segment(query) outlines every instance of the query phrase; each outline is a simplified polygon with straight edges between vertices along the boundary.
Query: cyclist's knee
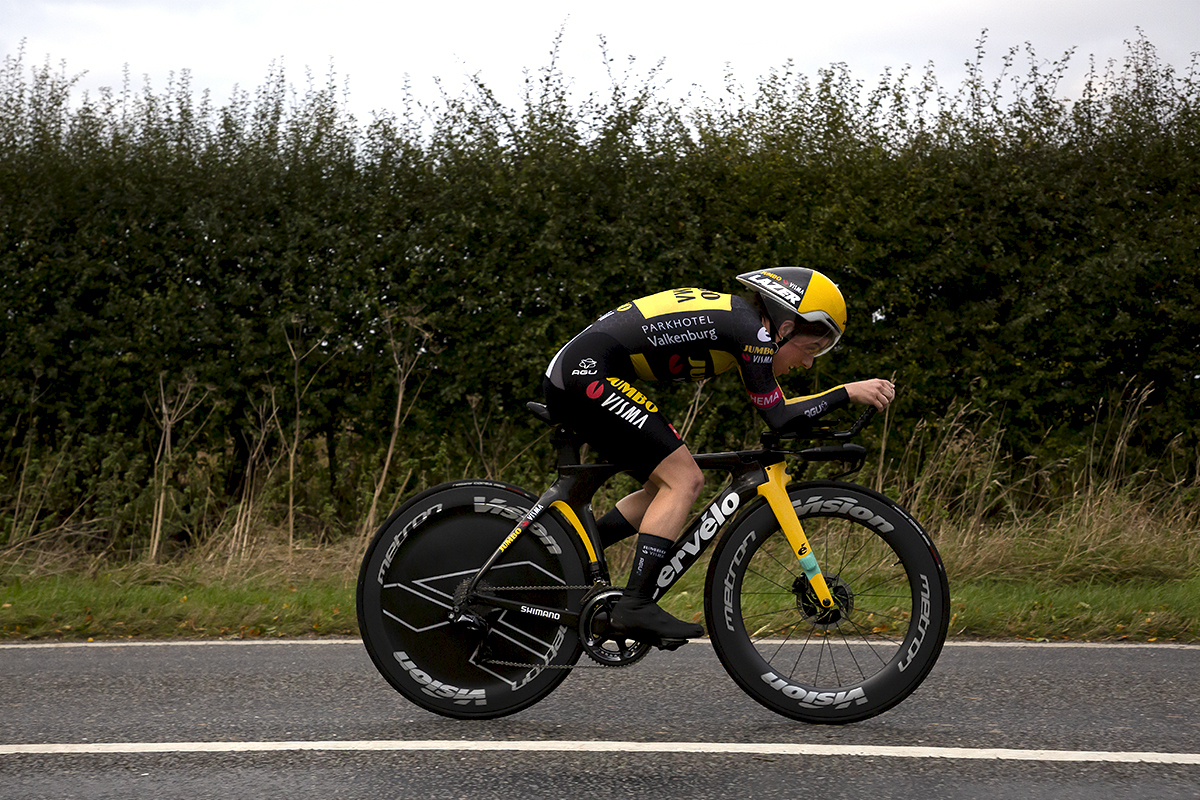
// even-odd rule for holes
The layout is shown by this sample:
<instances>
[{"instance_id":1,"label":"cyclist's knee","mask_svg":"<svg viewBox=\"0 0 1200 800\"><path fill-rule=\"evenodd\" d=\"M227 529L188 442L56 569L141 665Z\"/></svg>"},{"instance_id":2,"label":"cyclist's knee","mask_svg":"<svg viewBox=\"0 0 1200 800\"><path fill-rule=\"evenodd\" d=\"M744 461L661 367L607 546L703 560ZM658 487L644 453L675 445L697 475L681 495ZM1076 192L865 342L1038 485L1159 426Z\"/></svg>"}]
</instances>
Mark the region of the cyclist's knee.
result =
<instances>
[{"instance_id":1,"label":"cyclist's knee","mask_svg":"<svg viewBox=\"0 0 1200 800\"><path fill-rule=\"evenodd\" d=\"M686 474L679 490L688 497L689 503L694 503L700 495L703 489L705 482L705 478L703 473L696 464L692 461L690 470Z\"/></svg>"},{"instance_id":2,"label":"cyclist's knee","mask_svg":"<svg viewBox=\"0 0 1200 800\"><path fill-rule=\"evenodd\" d=\"M651 479L647 486L652 496L664 490L676 496L680 502L685 501L689 505L699 497L705 482L703 473L686 448L680 448L665 459L651 475Z\"/></svg>"}]
</instances>

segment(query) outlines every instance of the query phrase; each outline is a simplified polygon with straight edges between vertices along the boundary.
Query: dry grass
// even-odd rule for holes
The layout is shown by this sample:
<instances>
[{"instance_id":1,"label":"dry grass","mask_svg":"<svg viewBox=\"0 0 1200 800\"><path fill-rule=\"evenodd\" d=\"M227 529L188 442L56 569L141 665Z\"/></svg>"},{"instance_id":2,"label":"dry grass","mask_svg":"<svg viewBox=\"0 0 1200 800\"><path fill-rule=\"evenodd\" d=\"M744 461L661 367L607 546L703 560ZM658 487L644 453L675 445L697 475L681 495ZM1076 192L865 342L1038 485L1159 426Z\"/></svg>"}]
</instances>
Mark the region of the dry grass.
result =
<instances>
[{"instance_id":1,"label":"dry grass","mask_svg":"<svg viewBox=\"0 0 1200 800\"><path fill-rule=\"evenodd\" d=\"M939 546L949 573L956 581L995 580L1046 582L1117 582L1138 579L1170 580L1200 575L1200 486L1195 476L1188 483L1153 468L1127 473L1125 453L1146 393L1140 393L1114 415L1106 429L1097 424L1091 449L1078 460L1046 465L1013 462L1005 457L1000 445L1004 432L991 415L963 406L934 423L919 425L892 471L880 469L876 483L923 523Z\"/></svg>"},{"instance_id":2,"label":"dry grass","mask_svg":"<svg viewBox=\"0 0 1200 800\"><path fill-rule=\"evenodd\" d=\"M1002 450L1003 430L991 413L962 406L917 428L898 454L881 453L876 467L858 475L907 507L932 535L946 563L954 600L953 633L982 636L1193 639L1200 634L1200 602L1191 597L1200 576L1200 483L1172 478L1171 465L1128 469L1125 448L1137 423L1137 397L1095 430L1094 447L1076 460L1046 465L1011 461ZM93 545L103 520L77 524L67 536L60 529L27 536L0 554L0 637L29 638L231 636L354 634L353 594L364 543L354 534L319 546L298 544L284 524L266 525L262 520L287 519L261 499L251 515L259 521L250 537L224 519L192 546L156 563L129 553L96 552ZM672 612L693 620L702 614L704 565L699 563L665 601ZM611 576L619 585L628 569L631 541L609 549ZM598 513L635 486L621 477L595 498ZM1190 457L1188 474L1198 473Z\"/></svg>"}]
</instances>

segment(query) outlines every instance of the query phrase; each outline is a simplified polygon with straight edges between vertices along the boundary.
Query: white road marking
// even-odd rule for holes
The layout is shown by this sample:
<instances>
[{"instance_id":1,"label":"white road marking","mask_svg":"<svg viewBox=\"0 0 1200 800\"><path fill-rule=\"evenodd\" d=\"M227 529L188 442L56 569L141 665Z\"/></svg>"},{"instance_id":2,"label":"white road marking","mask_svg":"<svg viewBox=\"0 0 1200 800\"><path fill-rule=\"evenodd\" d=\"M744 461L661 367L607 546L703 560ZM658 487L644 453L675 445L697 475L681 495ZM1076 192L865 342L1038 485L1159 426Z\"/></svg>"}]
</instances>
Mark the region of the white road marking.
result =
<instances>
[{"instance_id":1,"label":"white road marking","mask_svg":"<svg viewBox=\"0 0 1200 800\"><path fill-rule=\"evenodd\" d=\"M391 741L190 742L15 744L0 745L0 755L85 755L108 754L284 752L291 751L394 752L580 752L730 754L789 756L829 756L1059 762L1147 763L1187 765L1200 765L1200 753L1122 752L1094 751L1028 750L990 748L921 747L768 743L672 742L429 740Z\"/></svg>"},{"instance_id":2,"label":"white road marking","mask_svg":"<svg viewBox=\"0 0 1200 800\"><path fill-rule=\"evenodd\" d=\"M321 638L319 639L209 639L187 640L118 640L47 642L0 642L0 649L96 648L157 647L197 647L220 646L273 645L341 645L352 644L363 646L360 638Z\"/></svg>"},{"instance_id":3,"label":"white road marking","mask_svg":"<svg viewBox=\"0 0 1200 800\"><path fill-rule=\"evenodd\" d=\"M0 642L0 649L89 648L162 647L250 646L257 645L362 645L361 638L337 638L299 639L227 639L171 640L156 641L117 640L49 642ZM987 641L980 640L959 641L950 640L943 645L948 649L963 647L1066 649L1080 648L1089 649L1169 649L1200 650L1200 644L1190 644L1163 642L1089 642L1067 641ZM691 640L695 644L711 644L711 640L703 638ZM762 644L778 643L782 640L760 640Z\"/></svg>"},{"instance_id":4,"label":"white road marking","mask_svg":"<svg viewBox=\"0 0 1200 800\"><path fill-rule=\"evenodd\" d=\"M1200 765L1200 753L1028 750L989 748L914 747L769 743L561 741L532 741L394 740L388 741L176 742L0 744L0 756L24 754L56 755L182 753L284 752L289 751L391 752L443 751L448 752L585 752L676 753L870 757L1018 761L1137 763ZM273 645L362 645L358 638L327 638L319 639L276 639L72 642L0 642L0 649L169 647ZM1165 643L1095 643L1089 642L967 641L946 643L946 647L1047 648L1200 649L1200 645Z\"/></svg>"}]
</instances>

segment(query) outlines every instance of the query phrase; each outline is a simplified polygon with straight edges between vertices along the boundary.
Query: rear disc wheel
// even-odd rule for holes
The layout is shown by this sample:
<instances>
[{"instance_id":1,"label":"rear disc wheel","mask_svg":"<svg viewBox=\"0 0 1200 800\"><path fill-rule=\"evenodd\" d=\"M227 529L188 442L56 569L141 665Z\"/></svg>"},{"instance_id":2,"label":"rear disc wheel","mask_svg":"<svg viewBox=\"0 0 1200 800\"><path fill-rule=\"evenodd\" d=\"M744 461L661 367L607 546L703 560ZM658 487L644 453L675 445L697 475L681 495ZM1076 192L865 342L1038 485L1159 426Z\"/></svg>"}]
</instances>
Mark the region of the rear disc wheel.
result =
<instances>
[{"instance_id":1,"label":"rear disc wheel","mask_svg":"<svg viewBox=\"0 0 1200 800\"><path fill-rule=\"evenodd\" d=\"M411 701L432 712L460 719L492 718L515 713L541 700L563 681L581 654L578 630L555 619L477 604L468 607L478 624L449 621L456 596L537 500L509 484L472 481L439 486L409 501L381 527L365 556L358 584L357 604L361 635L373 662L390 684ZM506 551L484 578L487 592L545 607L577 612L587 577L572 535L550 514L543 514Z\"/></svg>"}]
</instances>

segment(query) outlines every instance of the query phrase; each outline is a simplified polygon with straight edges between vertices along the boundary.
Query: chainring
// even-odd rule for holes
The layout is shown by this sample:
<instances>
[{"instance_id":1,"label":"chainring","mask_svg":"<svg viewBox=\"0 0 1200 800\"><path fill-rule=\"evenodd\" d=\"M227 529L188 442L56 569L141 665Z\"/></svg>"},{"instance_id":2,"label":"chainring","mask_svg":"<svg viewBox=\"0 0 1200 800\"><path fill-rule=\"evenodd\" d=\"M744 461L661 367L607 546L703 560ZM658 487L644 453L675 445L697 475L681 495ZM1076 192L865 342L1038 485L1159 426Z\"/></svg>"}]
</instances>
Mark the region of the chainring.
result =
<instances>
[{"instance_id":1,"label":"chainring","mask_svg":"<svg viewBox=\"0 0 1200 800\"><path fill-rule=\"evenodd\" d=\"M598 588L584 597L581 606L579 629L580 640L584 651L594 661L604 666L615 667L629 666L639 661L649 653L651 645L613 631L609 623L613 606L620 600L623 594L623 588L607 586Z\"/></svg>"}]
</instances>

